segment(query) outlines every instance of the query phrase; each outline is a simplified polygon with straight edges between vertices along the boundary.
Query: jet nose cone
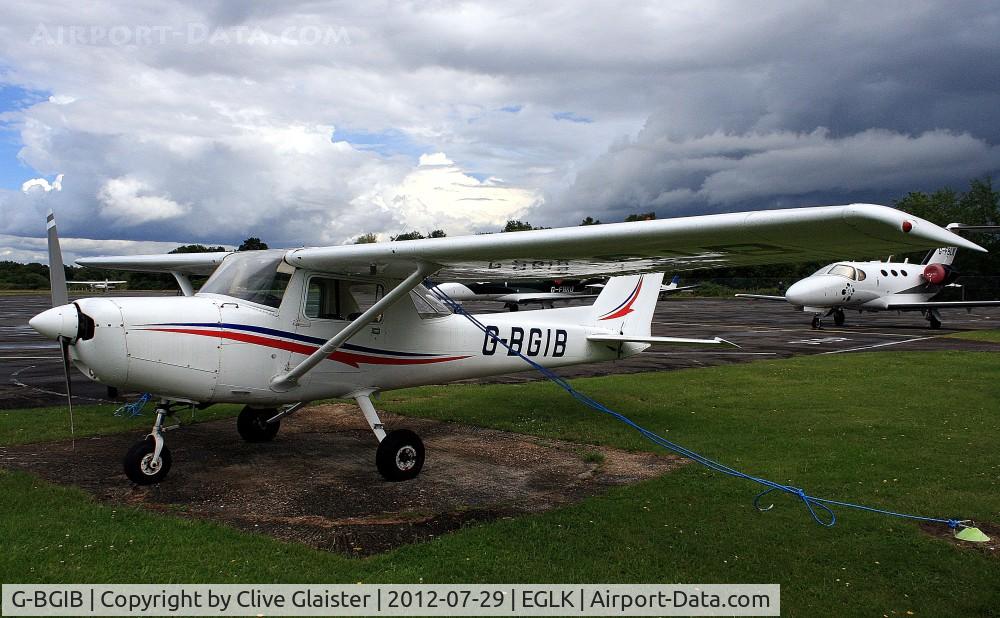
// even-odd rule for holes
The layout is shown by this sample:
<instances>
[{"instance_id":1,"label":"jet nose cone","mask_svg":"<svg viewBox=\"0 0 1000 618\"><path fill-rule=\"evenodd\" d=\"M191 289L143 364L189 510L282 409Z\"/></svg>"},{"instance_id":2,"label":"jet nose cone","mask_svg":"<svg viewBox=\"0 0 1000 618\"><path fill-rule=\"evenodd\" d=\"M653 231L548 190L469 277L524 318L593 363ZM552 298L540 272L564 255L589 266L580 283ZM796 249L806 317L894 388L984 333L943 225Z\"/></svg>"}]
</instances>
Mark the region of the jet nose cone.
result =
<instances>
[{"instance_id":1,"label":"jet nose cone","mask_svg":"<svg viewBox=\"0 0 1000 618\"><path fill-rule=\"evenodd\" d=\"M70 304L49 309L31 318L28 323L33 329L50 339L56 339L61 336L73 339L77 338L78 324L77 311L75 306Z\"/></svg>"},{"instance_id":2,"label":"jet nose cone","mask_svg":"<svg viewBox=\"0 0 1000 618\"><path fill-rule=\"evenodd\" d=\"M824 282L816 280L812 278L797 281L786 290L785 295L786 299L792 304L800 306L810 306L820 304L824 302L826 296L824 292L825 288Z\"/></svg>"}]
</instances>

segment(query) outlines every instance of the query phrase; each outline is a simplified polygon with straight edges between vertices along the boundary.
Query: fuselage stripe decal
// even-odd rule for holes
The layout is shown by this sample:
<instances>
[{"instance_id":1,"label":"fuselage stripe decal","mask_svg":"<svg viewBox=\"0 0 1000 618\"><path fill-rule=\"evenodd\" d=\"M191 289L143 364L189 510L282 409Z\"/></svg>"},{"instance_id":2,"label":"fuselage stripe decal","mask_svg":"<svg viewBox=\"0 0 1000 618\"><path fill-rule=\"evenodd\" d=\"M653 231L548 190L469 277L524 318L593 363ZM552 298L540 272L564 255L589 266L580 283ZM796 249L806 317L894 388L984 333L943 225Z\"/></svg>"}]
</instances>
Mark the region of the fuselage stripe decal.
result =
<instances>
[{"instance_id":1,"label":"fuselage stripe decal","mask_svg":"<svg viewBox=\"0 0 1000 618\"><path fill-rule=\"evenodd\" d=\"M143 325L147 327L160 327L164 326L175 327L201 327L206 328L240 330L275 336L313 344L319 346L325 343L326 339L308 336L281 330L257 326L228 323L162 323ZM412 352L400 352L366 347L345 342L340 348L370 354L381 354L399 356L432 358L440 355Z\"/></svg>"},{"instance_id":2,"label":"fuselage stripe decal","mask_svg":"<svg viewBox=\"0 0 1000 618\"><path fill-rule=\"evenodd\" d=\"M304 355L309 355L316 351L318 347L245 333L220 330L209 330L185 328L148 328L143 330L161 332L216 337L278 349ZM409 365L430 364L464 359L469 356L439 356L431 358L396 358L372 356L339 349L328 355L329 359L355 367L361 364L384 365Z\"/></svg>"}]
</instances>

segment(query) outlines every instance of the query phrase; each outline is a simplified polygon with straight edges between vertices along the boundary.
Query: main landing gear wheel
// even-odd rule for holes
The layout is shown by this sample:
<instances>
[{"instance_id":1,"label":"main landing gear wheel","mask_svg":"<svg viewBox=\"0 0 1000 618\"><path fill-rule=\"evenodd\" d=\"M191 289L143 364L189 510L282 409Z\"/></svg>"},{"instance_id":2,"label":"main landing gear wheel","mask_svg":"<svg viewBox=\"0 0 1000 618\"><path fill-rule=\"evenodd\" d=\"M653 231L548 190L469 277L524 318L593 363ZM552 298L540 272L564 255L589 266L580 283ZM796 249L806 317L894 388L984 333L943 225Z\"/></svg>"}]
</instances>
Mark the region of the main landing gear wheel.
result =
<instances>
[{"instance_id":1,"label":"main landing gear wheel","mask_svg":"<svg viewBox=\"0 0 1000 618\"><path fill-rule=\"evenodd\" d=\"M931 329L939 329L942 323L937 317L933 315L929 315L928 318L929 324Z\"/></svg>"},{"instance_id":2,"label":"main landing gear wheel","mask_svg":"<svg viewBox=\"0 0 1000 618\"><path fill-rule=\"evenodd\" d=\"M246 406L240 413L237 419L237 431L246 442L257 443L271 441L278 433L280 426L280 419L270 423L266 422L278 413L277 409L263 408L253 408Z\"/></svg>"},{"instance_id":3,"label":"main landing gear wheel","mask_svg":"<svg viewBox=\"0 0 1000 618\"><path fill-rule=\"evenodd\" d=\"M424 463L425 455L424 445L415 432L404 429L389 432L379 444L376 454L376 465L379 472L386 480L394 482L408 480L415 478L421 470Z\"/></svg>"},{"instance_id":4,"label":"main landing gear wheel","mask_svg":"<svg viewBox=\"0 0 1000 618\"><path fill-rule=\"evenodd\" d=\"M171 467L172 459L169 449L164 445L160 453L159 461L154 461L155 442L153 436L147 436L142 440L136 443L127 452L123 461L124 472L131 481L139 485L148 485L158 483L165 478Z\"/></svg>"},{"instance_id":5,"label":"main landing gear wheel","mask_svg":"<svg viewBox=\"0 0 1000 618\"><path fill-rule=\"evenodd\" d=\"M812 318L812 322L811 326L814 330L822 328L821 327L821 318L817 315Z\"/></svg>"},{"instance_id":6,"label":"main landing gear wheel","mask_svg":"<svg viewBox=\"0 0 1000 618\"><path fill-rule=\"evenodd\" d=\"M834 322L836 326L843 326L845 322L845 315L843 309L836 309L833 314Z\"/></svg>"}]
</instances>

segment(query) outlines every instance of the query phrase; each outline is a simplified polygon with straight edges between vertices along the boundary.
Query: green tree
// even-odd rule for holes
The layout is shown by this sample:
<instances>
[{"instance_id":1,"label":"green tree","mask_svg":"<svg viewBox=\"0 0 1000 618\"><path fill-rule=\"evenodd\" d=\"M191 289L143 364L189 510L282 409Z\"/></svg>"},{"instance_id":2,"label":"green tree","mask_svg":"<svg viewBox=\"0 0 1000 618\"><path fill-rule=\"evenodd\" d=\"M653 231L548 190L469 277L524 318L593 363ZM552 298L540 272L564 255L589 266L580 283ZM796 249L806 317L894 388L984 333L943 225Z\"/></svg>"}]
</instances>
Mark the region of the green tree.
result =
<instances>
[{"instance_id":1,"label":"green tree","mask_svg":"<svg viewBox=\"0 0 1000 618\"><path fill-rule=\"evenodd\" d=\"M581 221L580 226L598 225L602 223L599 219L595 219L589 216L588 216Z\"/></svg>"},{"instance_id":2,"label":"green tree","mask_svg":"<svg viewBox=\"0 0 1000 618\"><path fill-rule=\"evenodd\" d=\"M656 218L655 212L651 212L647 213L636 213L628 215L624 220L626 222L630 222L651 220L655 220Z\"/></svg>"},{"instance_id":3,"label":"green tree","mask_svg":"<svg viewBox=\"0 0 1000 618\"><path fill-rule=\"evenodd\" d=\"M414 230L409 232L390 237L390 241L404 241L424 239L426 237L419 232Z\"/></svg>"},{"instance_id":4,"label":"green tree","mask_svg":"<svg viewBox=\"0 0 1000 618\"><path fill-rule=\"evenodd\" d=\"M527 222L523 222L519 220L508 220L505 226L501 231L503 232L507 232L526 231L536 229L531 224Z\"/></svg>"},{"instance_id":5,"label":"green tree","mask_svg":"<svg viewBox=\"0 0 1000 618\"><path fill-rule=\"evenodd\" d=\"M443 238L447 236L447 235L444 231L440 229L436 229L429 233L428 238Z\"/></svg>"},{"instance_id":6,"label":"green tree","mask_svg":"<svg viewBox=\"0 0 1000 618\"><path fill-rule=\"evenodd\" d=\"M354 240L354 244L369 244L378 242L378 236L374 233L366 233L359 236Z\"/></svg>"},{"instance_id":7,"label":"green tree","mask_svg":"<svg viewBox=\"0 0 1000 618\"><path fill-rule=\"evenodd\" d=\"M193 244L189 245L184 245L176 248L170 251L169 254L188 253L220 252L225 252L229 250L222 246L207 246L199 244Z\"/></svg>"},{"instance_id":8,"label":"green tree","mask_svg":"<svg viewBox=\"0 0 1000 618\"><path fill-rule=\"evenodd\" d=\"M249 237L243 241L237 249L237 251L241 251L264 250L268 249L268 245L262 241L257 237Z\"/></svg>"}]
</instances>

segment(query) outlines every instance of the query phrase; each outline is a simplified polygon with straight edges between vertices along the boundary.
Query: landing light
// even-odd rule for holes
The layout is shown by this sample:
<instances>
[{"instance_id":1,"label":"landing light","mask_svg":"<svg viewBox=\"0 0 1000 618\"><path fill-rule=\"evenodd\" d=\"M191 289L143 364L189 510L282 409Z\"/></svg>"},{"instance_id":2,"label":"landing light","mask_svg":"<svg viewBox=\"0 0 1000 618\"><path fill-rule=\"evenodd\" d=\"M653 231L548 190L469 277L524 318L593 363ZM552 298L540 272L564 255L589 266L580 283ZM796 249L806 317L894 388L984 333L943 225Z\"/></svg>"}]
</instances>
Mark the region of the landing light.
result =
<instances>
[{"instance_id":1,"label":"landing light","mask_svg":"<svg viewBox=\"0 0 1000 618\"><path fill-rule=\"evenodd\" d=\"M902 229L904 233L908 233L912 230L913 224L908 220L904 220L902 224Z\"/></svg>"}]
</instances>

